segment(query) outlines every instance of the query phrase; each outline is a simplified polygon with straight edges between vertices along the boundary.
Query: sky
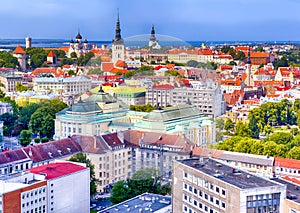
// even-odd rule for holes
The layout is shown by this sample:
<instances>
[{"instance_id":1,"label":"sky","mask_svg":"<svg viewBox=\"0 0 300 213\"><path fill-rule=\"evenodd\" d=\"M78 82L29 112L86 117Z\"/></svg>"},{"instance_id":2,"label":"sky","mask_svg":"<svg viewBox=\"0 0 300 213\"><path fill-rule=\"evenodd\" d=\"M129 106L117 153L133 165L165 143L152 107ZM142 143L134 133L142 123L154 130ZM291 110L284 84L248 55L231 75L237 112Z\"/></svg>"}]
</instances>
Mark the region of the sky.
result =
<instances>
[{"instance_id":1,"label":"sky","mask_svg":"<svg viewBox=\"0 0 300 213\"><path fill-rule=\"evenodd\" d=\"M63 0L1 0L0 15L0 39L7 38L24 38L28 36L33 38L68 39L74 38L79 30L84 39L93 40L110 40L114 37L116 16L119 8L122 38L143 34L149 34L153 23L157 34L168 35L187 41L240 41L244 40L261 41L281 41L285 40L300 41L300 0L147 0Z\"/></svg>"}]
</instances>

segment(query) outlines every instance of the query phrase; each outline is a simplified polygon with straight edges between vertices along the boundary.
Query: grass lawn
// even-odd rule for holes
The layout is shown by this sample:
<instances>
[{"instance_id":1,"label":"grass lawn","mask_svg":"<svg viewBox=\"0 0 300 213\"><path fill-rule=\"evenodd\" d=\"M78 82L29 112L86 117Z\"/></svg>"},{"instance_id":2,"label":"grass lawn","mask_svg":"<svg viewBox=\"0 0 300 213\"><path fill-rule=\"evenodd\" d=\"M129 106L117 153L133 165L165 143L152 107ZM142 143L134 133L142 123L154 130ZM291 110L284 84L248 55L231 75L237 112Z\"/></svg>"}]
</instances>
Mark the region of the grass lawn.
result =
<instances>
[{"instance_id":1,"label":"grass lawn","mask_svg":"<svg viewBox=\"0 0 300 213\"><path fill-rule=\"evenodd\" d=\"M97 213L97 210L92 209L91 208L90 213Z\"/></svg>"}]
</instances>

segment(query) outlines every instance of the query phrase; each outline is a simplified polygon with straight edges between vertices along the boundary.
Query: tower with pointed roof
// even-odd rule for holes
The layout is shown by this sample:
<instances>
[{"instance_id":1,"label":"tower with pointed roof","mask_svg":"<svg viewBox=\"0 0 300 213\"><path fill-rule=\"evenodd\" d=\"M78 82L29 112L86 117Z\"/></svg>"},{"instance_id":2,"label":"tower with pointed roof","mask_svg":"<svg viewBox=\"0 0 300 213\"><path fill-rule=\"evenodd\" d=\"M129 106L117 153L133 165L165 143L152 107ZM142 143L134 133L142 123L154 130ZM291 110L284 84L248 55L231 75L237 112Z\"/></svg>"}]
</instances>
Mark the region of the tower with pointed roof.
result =
<instances>
[{"instance_id":1,"label":"tower with pointed roof","mask_svg":"<svg viewBox=\"0 0 300 213\"><path fill-rule=\"evenodd\" d=\"M26 53L23 48L22 48L19 44L13 52L13 56L17 58L19 63L20 69L23 71L27 70L26 69Z\"/></svg>"},{"instance_id":2,"label":"tower with pointed roof","mask_svg":"<svg viewBox=\"0 0 300 213\"><path fill-rule=\"evenodd\" d=\"M160 49L160 46L157 39L156 40L154 25L152 25L151 33L148 46L153 49Z\"/></svg>"},{"instance_id":3,"label":"tower with pointed roof","mask_svg":"<svg viewBox=\"0 0 300 213\"><path fill-rule=\"evenodd\" d=\"M251 68L250 52L250 47L249 45L246 64L246 73L247 75L246 82L245 82L247 86L253 86L254 84L252 77Z\"/></svg>"},{"instance_id":4,"label":"tower with pointed roof","mask_svg":"<svg viewBox=\"0 0 300 213\"><path fill-rule=\"evenodd\" d=\"M125 61L124 48L124 41L121 37L120 21L119 18L119 10L117 14L116 26L116 30L115 37L112 42L112 61L114 64L119 60Z\"/></svg>"}]
</instances>

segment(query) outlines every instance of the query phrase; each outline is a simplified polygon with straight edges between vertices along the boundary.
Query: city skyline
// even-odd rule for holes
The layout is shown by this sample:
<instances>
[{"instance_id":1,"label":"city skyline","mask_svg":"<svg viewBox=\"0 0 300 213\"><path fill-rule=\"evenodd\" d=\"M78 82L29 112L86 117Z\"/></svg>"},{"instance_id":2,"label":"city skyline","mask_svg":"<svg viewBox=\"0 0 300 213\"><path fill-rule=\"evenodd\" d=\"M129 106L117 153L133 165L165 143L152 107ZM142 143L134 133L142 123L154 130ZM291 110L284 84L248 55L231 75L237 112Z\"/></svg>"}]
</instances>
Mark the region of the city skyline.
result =
<instances>
[{"instance_id":1,"label":"city skyline","mask_svg":"<svg viewBox=\"0 0 300 213\"><path fill-rule=\"evenodd\" d=\"M148 4L135 0L124 1L118 0L110 1L102 0L104 1L91 0L86 3L76 0L66 0L62 1L54 0L27 1L13 0L2 3L0 10L1 27L0 34L0 38L23 38L27 36L35 38L64 39L73 39L79 30L83 37L89 40L110 40L114 37L115 29L115 24L118 7L120 12L121 32L123 38L150 33L152 24L155 24L156 34L168 35L176 37L186 41L200 41L207 40L212 41L229 40L233 41L252 40L272 40L276 41L288 40L295 41L299 40L300 30L297 26L300 25L300 17L297 12L300 5L300 1L294 0L288 0L283 3L279 0L252 1L238 0L220 1L222 0L214 0L207 2L203 0L187 0L162 1L154 0Z\"/></svg>"}]
</instances>

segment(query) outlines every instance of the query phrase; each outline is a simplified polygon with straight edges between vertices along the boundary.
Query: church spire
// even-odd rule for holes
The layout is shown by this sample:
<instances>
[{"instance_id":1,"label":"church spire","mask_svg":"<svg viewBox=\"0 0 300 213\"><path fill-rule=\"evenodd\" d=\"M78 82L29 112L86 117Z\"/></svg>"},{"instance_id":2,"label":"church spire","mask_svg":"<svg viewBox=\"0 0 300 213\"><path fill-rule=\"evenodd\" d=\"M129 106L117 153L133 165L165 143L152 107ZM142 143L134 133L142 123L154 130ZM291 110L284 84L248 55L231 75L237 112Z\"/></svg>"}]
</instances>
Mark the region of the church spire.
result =
<instances>
[{"instance_id":1,"label":"church spire","mask_svg":"<svg viewBox=\"0 0 300 213\"><path fill-rule=\"evenodd\" d=\"M250 55L250 45L248 48L247 58L247 62L245 63L250 64L251 64Z\"/></svg>"},{"instance_id":2,"label":"church spire","mask_svg":"<svg viewBox=\"0 0 300 213\"><path fill-rule=\"evenodd\" d=\"M156 41L155 33L154 24L152 24L151 34L150 39L150 41Z\"/></svg>"},{"instance_id":3,"label":"church spire","mask_svg":"<svg viewBox=\"0 0 300 213\"><path fill-rule=\"evenodd\" d=\"M116 32L114 41L117 41L121 39L121 31L120 26L119 13L119 9L117 12L116 28Z\"/></svg>"}]
</instances>

